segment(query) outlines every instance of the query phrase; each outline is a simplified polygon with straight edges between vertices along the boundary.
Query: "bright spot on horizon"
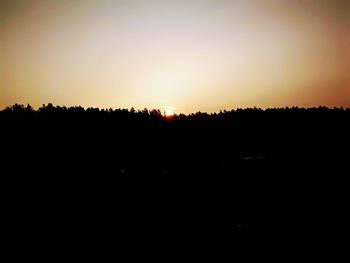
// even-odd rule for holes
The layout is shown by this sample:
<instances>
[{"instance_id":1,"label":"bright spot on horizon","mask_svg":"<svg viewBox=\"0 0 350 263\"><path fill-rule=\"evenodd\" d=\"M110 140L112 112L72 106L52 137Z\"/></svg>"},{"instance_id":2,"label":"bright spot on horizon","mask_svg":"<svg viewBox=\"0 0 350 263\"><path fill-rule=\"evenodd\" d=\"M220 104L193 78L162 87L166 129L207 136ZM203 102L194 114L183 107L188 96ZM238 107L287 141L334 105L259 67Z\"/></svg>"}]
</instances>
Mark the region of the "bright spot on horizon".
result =
<instances>
[{"instance_id":1,"label":"bright spot on horizon","mask_svg":"<svg viewBox=\"0 0 350 263\"><path fill-rule=\"evenodd\" d=\"M173 114L175 114L173 110L167 109L164 110L164 116L166 117L170 117L175 115Z\"/></svg>"},{"instance_id":2,"label":"bright spot on horizon","mask_svg":"<svg viewBox=\"0 0 350 263\"><path fill-rule=\"evenodd\" d=\"M170 106L162 106L161 108L161 112L164 117L171 117L175 115L177 110L178 110L177 108Z\"/></svg>"}]
</instances>

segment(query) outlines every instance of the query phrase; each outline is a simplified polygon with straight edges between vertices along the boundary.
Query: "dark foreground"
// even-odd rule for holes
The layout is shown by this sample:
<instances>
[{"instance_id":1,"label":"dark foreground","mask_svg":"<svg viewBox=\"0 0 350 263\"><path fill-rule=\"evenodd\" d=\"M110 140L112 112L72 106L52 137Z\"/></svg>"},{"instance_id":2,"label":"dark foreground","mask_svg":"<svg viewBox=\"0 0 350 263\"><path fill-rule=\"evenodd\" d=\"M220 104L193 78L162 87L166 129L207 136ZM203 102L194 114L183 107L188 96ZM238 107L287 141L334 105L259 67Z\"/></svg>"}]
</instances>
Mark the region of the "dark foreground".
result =
<instances>
[{"instance_id":1,"label":"dark foreground","mask_svg":"<svg viewBox=\"0 0 350 263\"><path fill-rule=\"evenodd\" d=\"M52 248L101 247L115 249L119 244L163 247L226 246L234 250L246 251L251 254L272 251L287 251L291 253L316 247L321 251L345 235L348 205L347 201L350 158L350 110L321 108L315 109L279 109L263 111L255 109L241 110L212 115L201 114L163 118L158 111L137 112L122 110L111 111L85 110L79 107L67 109L49 106L36 111L18 106L0 112L2 146L1 151L1 179L4 196L2 232L9 246L20 244L48 249Z\"/></svg>"}]
</instances>

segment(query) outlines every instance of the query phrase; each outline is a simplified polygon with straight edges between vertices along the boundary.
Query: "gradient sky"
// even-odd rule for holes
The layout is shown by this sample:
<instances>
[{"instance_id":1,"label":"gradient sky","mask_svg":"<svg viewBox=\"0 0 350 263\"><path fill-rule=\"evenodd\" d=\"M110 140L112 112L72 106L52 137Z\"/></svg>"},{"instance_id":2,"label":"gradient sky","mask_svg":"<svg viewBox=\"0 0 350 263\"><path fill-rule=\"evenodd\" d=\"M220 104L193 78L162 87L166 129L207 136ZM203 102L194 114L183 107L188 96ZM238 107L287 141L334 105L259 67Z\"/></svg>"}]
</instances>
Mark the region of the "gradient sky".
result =
<instances>
[{"instance_id":1,"label":"gradient sky","mask_svg":"<svg viewBox=\"0 0 350 263\"><path fill-rule=\"evenodd\" d=\"M173 110L177 112L215 111L240 107L329 106L339 106L350 107L350 45L349 36L350 1L342 0L172 0L0 0L0 108L16 103L31 104L36 107L48 102L69 106L74 105L122 108L155 108Z\"/></svg>"}]
</instances>

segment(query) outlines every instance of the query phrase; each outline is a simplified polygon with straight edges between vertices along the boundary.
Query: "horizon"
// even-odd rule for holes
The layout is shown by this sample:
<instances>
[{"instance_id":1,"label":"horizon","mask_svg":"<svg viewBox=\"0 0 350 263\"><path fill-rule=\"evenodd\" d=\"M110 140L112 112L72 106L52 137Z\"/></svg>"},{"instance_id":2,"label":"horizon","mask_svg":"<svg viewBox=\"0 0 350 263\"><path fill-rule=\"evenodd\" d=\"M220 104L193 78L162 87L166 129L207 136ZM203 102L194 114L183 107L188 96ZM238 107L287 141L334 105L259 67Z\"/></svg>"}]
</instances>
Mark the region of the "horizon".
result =
<instances>
[{"instance_id":1,"label":"horizon","mask_svg":"<svg viewBox=\"0 0 350 263\"><path fill-rule=\"evenodd\" d=\"M286 1L263 0L238 1L222 0L215 1L203 0L142 0L62 1L2 0L0 4L0 110L14 104L31 104L35 109L48 102L59 105L122 109L158 109L163 112L188 114L198 112L214 113L223 110L258 107L263 109L293 107L309 108L323 106L330 108L339 107L350 108L350 65L349 24L350 3L345 0L316 0Z\"/></svg>"},{"instance_id":2,"label":"horizon","mask_svg":"<svg viewBox=\"0 0 350 263\"><path fill-rule=\"evenodd\" d=\"M81 108L85 111L90 109L102 111L127 111L130 113L144 113L146 109L148 113L157 111L164 117L168 117L184 115L187 116L199 114L204 114L211 115L241 111L257 110L265 112L272 110L317 110L324 109L332 111L335 110L350 111L350 107L336 106L332 107L328 107L324 105L315 106L309 107L293 106L277 107L268 107L264 108L255 106L242 108L238 107L236 108L220 109L217 111L202 111L188 112L188 113L163 110L159 108L137 108L133 107L127 108L114 108L110 107L104 108L88 106L86 107L79 105L73 105L69 106L63 105L56 105L52 103L47 103L37 107L33 107L29 104L25 105L23 104L16 103L7 106L0 110L0 112L5 111L8 109L14 109L15 107L19 107L23 109L29 108L34 111L39 111L43 108L53 107L65 110L69 110L73 108Z\"/></svg>"}]
</instances>

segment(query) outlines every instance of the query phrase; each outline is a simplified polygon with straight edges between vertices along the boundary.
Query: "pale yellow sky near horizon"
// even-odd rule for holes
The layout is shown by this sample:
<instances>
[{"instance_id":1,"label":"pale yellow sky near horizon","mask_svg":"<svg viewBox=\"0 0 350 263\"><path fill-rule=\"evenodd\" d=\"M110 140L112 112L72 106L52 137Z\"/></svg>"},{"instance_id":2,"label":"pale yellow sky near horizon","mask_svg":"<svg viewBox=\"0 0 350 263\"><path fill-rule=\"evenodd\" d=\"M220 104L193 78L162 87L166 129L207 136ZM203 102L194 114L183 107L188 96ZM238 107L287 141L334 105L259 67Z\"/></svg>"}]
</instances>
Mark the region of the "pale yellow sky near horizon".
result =
<instances>
[{"instance_id":1,"label":"pale yellow sky near horizon","mask_svg":"<svg viewBox=\"0 0 350 263\"><path fill-rule=\"evenodd\" d=\"M161 0L0 0L0 109L15 103L30 104L35 107L49 103L68 106L77 105L107 108L154 108L178 112L215 111L240 107L273 107L296 106L308 107L321 105L350 107L350 52L349 29L350 1L341 0Z\"/></svg>"}]
</instances>

